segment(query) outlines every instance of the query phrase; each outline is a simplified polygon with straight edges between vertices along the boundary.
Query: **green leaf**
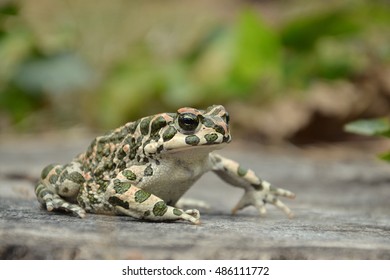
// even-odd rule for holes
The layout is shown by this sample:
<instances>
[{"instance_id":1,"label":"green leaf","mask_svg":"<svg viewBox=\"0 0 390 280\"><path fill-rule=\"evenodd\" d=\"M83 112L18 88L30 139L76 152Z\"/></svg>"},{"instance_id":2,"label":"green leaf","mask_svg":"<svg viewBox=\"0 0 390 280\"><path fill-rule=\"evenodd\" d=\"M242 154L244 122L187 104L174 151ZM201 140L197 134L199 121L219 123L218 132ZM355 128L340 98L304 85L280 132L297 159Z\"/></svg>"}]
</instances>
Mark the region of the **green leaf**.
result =
<instances>
[{"instance_id":1,"label":"green leaf","mask_svg":"<svg viewBox=\"0 0 390 280\"><path fill-rule=\"evenodd\" d=\"M388 119L386 118L381 118L379 119L365 119L356 121L349 123L345 126L345 131L348 132L364 135L372 136L379 135L384 136L390 138L390 123Z\"/></svg>"},{"instance_id":2,"label":"green leaf","mask_svg":"<svg viewBox=\"0 0 390 280\"><path fill-rule=\"evenodd\" d=\"M13 16L18 14L19 10L19 5L16 3L9 3L5 4L0 4L0 19L2 15L11 15Z\"/></svg>"},{"instance_id":3,"label":"green leaf","mask_svg":"<svg viewBox=\"0 0 390 280\"><path fill-rule=\"evenodd\" d=\"M381 159L385 161L390 162L390 152L385 152L387 153L380 154L379 157Z\"/></svg>"},{"instance_id":4,"label":"green leaf","mask_svg":"<svg viewBox=\"0 0 390 280\"><path fill-rule=\"evenodd\" d=\"M341 8L328 10L326 9L309 14L305 16L302 16L286 24L281 31L281 36L283 44L288 47L297 51L307 51L312 49L320 38L332 36L345 36L357 33L361 30L361 27L353 16L353 10L342 7Z\"/></svg>"},{"instance_id":5,"label":"green leaf","mask_svg":"<svg viewBox=\"0 0 390 280\"><path fill-rule=\"evenodd\" d=\"M204 40L205 44L202 48L203 51L196 55L197 59L193 63L191 77L196 85L200 85L212 92L214 97L218 91L222 93L220 98L225 98L228 96L240 97L244 98L254 93L254 89L261 86L261 95L268 89L274 89L281 83L282 71L282 52L278 34L274 29L267 25L258 14L250 10L243 10L239 15L237 19L232 26L218 30Z\"/></svg>"},{"instance_id":6,"label":"green leaf","mask_svg":"<svg viewBox=\"0 0 390 280\"><path fill-rule=\"evenodd\" d=\"M233 30L234 34L234 38L232 54L232 68L229 77L230 85L239 89L243 92L249 91L252 86L261 82L274 83L279 80L281 73L281 46L279 40L278 34L264 22L258 14L250 10L244 10L241 14Z\"/></svg>"},{"instance_id":7,"label":"green leaf","mask_svg":"<svg viewBox=\"0 0 390 280\"><path fill-rule=\"evenodd\" d=\"M82 57L72 53L64 53L43 57L31 58L20 65L18 70L14 78L14 82L22 89L27 92L32 93L46 92L55 93L71 92L82 88L86 88L92 80L93 76L92 70L82 58Z\"/></svg>"},{"instance_id":8,"label":"green leaf","mask_svg":"<svg viewBox=\"0 0 390 280\"><path fill-rule=\"evenodd\" d=\"M254 77L258 77L259 71L261 71L264 66L272 65L277 61L279 53L279 43L276 34L264 23L260 19L258 15L250 11L246 11L242 15L237 25L236 50L235 50L237 58L236 59L237 66L244 77L248 77L248 79L252 79Z\"/></svg>"}]
</instances>

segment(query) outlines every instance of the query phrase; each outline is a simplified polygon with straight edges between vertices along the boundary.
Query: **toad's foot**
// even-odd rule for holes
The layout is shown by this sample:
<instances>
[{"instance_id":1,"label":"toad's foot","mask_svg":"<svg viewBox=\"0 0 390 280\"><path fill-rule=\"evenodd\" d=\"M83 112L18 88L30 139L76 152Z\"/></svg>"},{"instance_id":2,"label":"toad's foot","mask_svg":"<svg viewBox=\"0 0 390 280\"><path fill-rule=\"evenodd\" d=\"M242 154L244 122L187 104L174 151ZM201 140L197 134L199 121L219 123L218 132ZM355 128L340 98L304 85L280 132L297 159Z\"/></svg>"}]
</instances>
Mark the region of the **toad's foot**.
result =
<instances>
[{"instance_id":1,"label":"toad's foot","mask_svg":"<svg viewBox=\"0 0 390 280\"><path fill-rule=\"evenodd\" d=\"M289 218L293 218L293 213L282 201L277 198L280 196L290 198L292 199L295 198L295 194L289 191L284 189L271 187L267 182L263 181L263 190L259 191L257 190L252 190L246 191L236 206L232 210L233 215L238 211L248 206L253 205L259 212L262 217L266 214L266 206L265 208L266 203L270 203L274 205L281 210L286 213Z\"/></svg>"},{"instance_id":2,"label":"toad's foot","mask_svg":"<svg viewBox=\"0 0 390 280\"><path fill-rule=\"evenodd\" d=\"M85 210L78 205L66 201L58 195L54 193L49 189L45 187L45 185L41 183L36 186L35 191L39 200L44 207L49 211L62 210L64 211L73 213L75 215L81 217L79 218L84 218L86 213Z\"/></svg>"},{"instance_id":3,"label":"toad's foot","mask_svg":"<svg viewBox=\"0 0 390 280\"><path fill-rule=\"evenodd\" d=\"M184 220L187 220L197 225L200 224L200 214L198 210L196 209L188 209L190 210L186 210L182 215Z\"/></svg>"}]
</instances>

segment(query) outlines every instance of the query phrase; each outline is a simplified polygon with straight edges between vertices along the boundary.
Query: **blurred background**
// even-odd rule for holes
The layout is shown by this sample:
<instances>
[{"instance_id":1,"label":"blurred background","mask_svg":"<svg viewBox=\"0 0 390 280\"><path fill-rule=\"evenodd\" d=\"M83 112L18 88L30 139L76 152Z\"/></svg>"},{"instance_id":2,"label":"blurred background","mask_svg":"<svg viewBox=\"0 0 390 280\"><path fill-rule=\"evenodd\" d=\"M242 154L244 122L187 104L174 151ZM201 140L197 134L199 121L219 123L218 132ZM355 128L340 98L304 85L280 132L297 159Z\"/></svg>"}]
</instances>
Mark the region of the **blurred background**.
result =
<instances>
[{"instance_id":1,"label":"blurred background","mask_svg":"<svg viewBox=\"0 0 390 280\"><path fill-rule=\"evenodd\" d=\"M105 131L146 115L167 111L173 111L182 106L204 108L212 104L223 104L230 112L234 137L265 143L291 143L297 145L348 140L353 136L344 132L343 125L355 119L388 116L390 105L390 2L385 0L290 0L236 1L231 0L195 1L55 0L13 1L0 0L0 132L5 133L38 133L79 127L91 131Z\"/></svg>"},{"instance_id":2,"label":"blurred background","mask_svg":"<svg viewBox=\"0 0 390 280\"><path fill-rule=\"evenodd\" d=\"M158 0L0 0L0 259L258 259L390 259L390 191L390 165L377 159L377 155L390 162L390 139L369 137L346 132L344 125L359 119L383 118L375 123L363 122L351 128L369 135L390 136L390 0ZM276 186L288 189L298 194L295 201L283 200L297 216L291 221L273 207L269 207L269 219L258 219L253 207L234 217L227 214L241 195L239 188L227 188L214 176L204 176L188 193L188 197L207 201L213 208L202 218L205 222L197 229L175 224L127 223L125 217L90 216L82 224L71 216L53 213L49 215L39 207L32 188L44 166L51 162L65 163L84 150L94 137L138 118L162 112L174 112L182 106L205 108L213 104L223 104L230 114L233 143L221 153L252 169Z\"/></svg>"}]
</instances>

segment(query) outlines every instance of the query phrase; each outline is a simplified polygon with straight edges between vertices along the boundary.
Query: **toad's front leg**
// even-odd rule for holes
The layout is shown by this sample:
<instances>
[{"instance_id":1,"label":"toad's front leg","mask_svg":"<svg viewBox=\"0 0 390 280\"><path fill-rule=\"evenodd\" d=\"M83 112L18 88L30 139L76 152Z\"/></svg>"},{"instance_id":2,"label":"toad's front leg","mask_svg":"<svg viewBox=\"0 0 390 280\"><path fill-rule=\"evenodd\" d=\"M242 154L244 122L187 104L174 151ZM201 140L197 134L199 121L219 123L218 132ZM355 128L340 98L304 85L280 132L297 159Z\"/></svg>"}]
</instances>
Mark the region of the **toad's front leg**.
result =
<instances>
[{"instance_id":1,"label":"toad's front leg","mask_svg":"<svg viewBox=\"0 0 390 280\"><path fill-rule=\"evenodd\" d=\"M271 184L259 178L252 170L246 169L241 167L240 164L234 161L223 157L217 154L211 153L210 158L213 167L213 171L222 179L231 185L243 188L246 192L232 211L234 215L239 210L251 205L256 206L261 216L265 215L266 211L265 204L270 203L274 205L286 213L291 218L293 215L292 211L281 201L277 198L280 196L283 197L294 198L295 194L287 190L279 188L272 187Z\"/></svg>"},{"instance_id":2,"label":"toad's front leg","mask_svg":"<svg viewBox=\"0 0 390 280\"><path fill-rule=\"evenodd\" d=\"M200 215L198 210L192 209L184 211L184 210L167 205L162 199L154 195L139 188L130 182L122 181L115 179L110 182L107 188L105 195L106 200L115 210L117 214L127 215L135 218L154 221L185 220L195 224L200 224Z\"/></svg>"}]
</instances>

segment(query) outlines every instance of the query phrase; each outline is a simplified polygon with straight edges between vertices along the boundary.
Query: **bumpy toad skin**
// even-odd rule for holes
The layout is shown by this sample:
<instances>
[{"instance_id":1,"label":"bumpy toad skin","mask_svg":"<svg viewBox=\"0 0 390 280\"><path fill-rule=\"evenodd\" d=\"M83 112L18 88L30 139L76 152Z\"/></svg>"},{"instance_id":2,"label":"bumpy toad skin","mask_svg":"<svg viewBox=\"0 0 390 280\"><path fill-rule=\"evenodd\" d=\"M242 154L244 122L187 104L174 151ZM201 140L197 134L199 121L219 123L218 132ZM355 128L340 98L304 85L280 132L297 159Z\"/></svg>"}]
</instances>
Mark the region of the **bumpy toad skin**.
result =
<instances>
[{"instance_id":1,"label":"bumpy toad skin","mask_svg":"<svg viewBox=\"0 0 390 280\"><path fill-rule=\"evenodd\" d=\"M267 182L261 179L252 171L244 168L234 161L223 157L213 152L231 141L229 129L229 116L223 106L216 105L203 110L191 108L181 108L175 113L164 113L151 116L127 124L105 135L95 138L85 153L80 154L71 163L64 165L49 165L42 171L41 178L34 190L39 201L48 211L57 210L65 210L84 218L86 212L108 214L126 215L139 219L154 221L183 220L198 224L200 220L199 210L194 209L184 210L174 207L178 200L205 172L212 171L229 184L244 189L244 195L233 209L233 213L245 207L254 205L262 216L266 213L265 203L270 203L284 211L288 216L292 216L291 210L279 200L279 196L291 198L296 197L291 191L273 187Z\"/></svg>"}]
</instances>

